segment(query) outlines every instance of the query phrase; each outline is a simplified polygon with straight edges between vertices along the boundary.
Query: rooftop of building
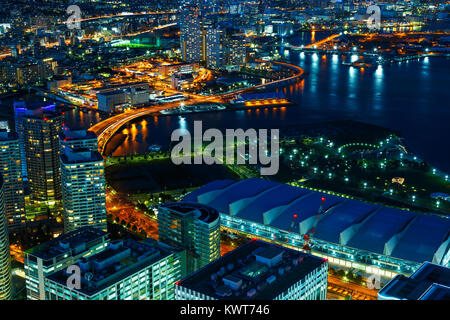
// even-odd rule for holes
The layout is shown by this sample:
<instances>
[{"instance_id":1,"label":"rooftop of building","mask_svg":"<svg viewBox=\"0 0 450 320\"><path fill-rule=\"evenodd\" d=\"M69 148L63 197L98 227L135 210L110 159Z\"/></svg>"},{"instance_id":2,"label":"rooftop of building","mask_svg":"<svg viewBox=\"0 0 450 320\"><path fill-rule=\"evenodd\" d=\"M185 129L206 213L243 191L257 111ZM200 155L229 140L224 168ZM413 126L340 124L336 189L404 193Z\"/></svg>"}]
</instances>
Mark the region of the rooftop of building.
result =
<instances>
[{"instance_id":1,"label":"rooftop of building","mask_svg":"<svg viewBox=\"0 0 450 320\"><path fill-rule=\"evenodd\" d=\"M140 82L130 83L124 84L106 85L102 87L96 88L95 90L97 93L105 95L107 92L114 91L120 91L131 87L142 86L148 87L149 86L147 82L142 81Z\"/></svg>"},{"instance_id":2,"label":"rooftop of building","mask_svg":"<svg viewBox=\"0 0 450 320\"><path fill-rule=\"evenodd\" d=\"M298 215L291 233L304 234L312 227L313 221L318 211L322 196L326 199L316 227L315 238L337 244L418 263L428 261L441 264L450 248L450 219L446 219L436 215L412 212L333 195L262 179L252 178L238 181L228 180L215 181L197 189L184 197L183 201L196 202L215 208L221 213L252 222L273 227L288 232L290 228L294 214Z\"/></svg>"},{"instance_id":3,"label":"rooftop of building","mask_svg":"<svg viewBox=\"0 0 450 320\"><path fill-rule=\"evenodd\" d=\"M108 233L91 227L83 227L74 231L63 234L58 237L27 250L26 253L35 256L44 260L48 260L56 257L64 253L71 252L76 255L82 252L86 249L86 244L96 240L108 237Z\"/></svg>"},{"instance_id":4,"label":"rooftop of building","mask_svg":"<svg viewBox=\"0 0 450 320\"><path fill-rule=\"evenodd\" d=\"M95 133L81 128L73 129L66 127L65 126L60 135L62 140L67 141L78 140L93 139L97 139L97 137Z\"/></svg>"},{"instance_id":5,"label":"rooftop of building","mask_svg":"<svg viewBox=\"0 0 450 320\"><path fill-rule=\"evenodd\" d=\"M176 283L178 285L217 299L240 299L270 300L282 293L326 262L325 259L259 240L252 240L230 252L219 259L207 265L195 273Z\"/></svg>"},{"instance_id":6,"label":"rooftop of building","mask_svg":"<svg viewBox=\"0 0 450 320\"><path fill-rule=\"evenodd\" d=\"M80 258L76 264L81 269L81 288L76 290L84 294L91 296L113 284L166 257L172 253L165 248L156 244L147 243L143 243L130 239L124 240L116 240L111 242L102 252L86 258ZM65 286L68 278L72 273L67 273L67 270L63 269L48 276L48 279Z\"/></svg>"},{"instance_id":7,"label":"rooftop of building","mask_svg":"<svg viewBox=\"0 0 450 320\"><path fill-rule=\"evenodd\" d=\"M160 205L160 207L168 209L175 212L180 215L194 214L195 218L206 223L210 223L216 221L219 217L219 213L213 208L198 203L192 202L171 202Z\"/></svg>"},{"instance_id":8,"label":"rooftop of building","mask_svg":"<svg viewBox=\"0 0 450 320\"><path fill-rule=\"evenodd\" d=\"M450 300L450 269L442 266L426 262L415 272L409 277L402 275L398 275L379 291L379 296L385 299L416 300Z\"/></svg>"},{"instance_id":9,"label":"rooftop of building","mask_svg":"<svg viewBox=\"0 0 450 320\"><path fill-rule=\"evenodd\" d=\"M55 103L51 101L46 101L39 99L35 99L29 98L31 99L23 99L14 101L13 105L16 113L38 110L54 110L55 108Z\"/></svg>"},{"instance_id":10,"label":"rooftop of building","mask_svg":"<svg viewBox=\"0 0 450 320\"><path fill-rule=\"evenodd\" d=\"M97 93L98 96L109 96L121 94L125 94L125 91L121 89L116 89L118 90L106 91L102 91Z\"/></svg>"},{"instance_id":11,"label":"rooftop of building","mask_svg":"<svg viewBox=\"0 0 450 320\"><path fill-rule=\"evenodd\" d=\"M0 141L6 141L17 140L18 138L18 134L15 132L9 131L5 129L0 129Z\"/></svg>"},{"instance_id":12,"label":"rooftop of building","mask_svg":"<svg viewBox=\"0 0 450 320\"><path fill-rule=\"evenodd\" d=\"M65 153L61 153L60 158L61 156L61 161L66 164L70 164L90 162L103 161L103 158L99 152L95 151L91 151L90 149L86 148L81 148L71 149L69 148L65 150Z\"/></svg>"}]
</instances>

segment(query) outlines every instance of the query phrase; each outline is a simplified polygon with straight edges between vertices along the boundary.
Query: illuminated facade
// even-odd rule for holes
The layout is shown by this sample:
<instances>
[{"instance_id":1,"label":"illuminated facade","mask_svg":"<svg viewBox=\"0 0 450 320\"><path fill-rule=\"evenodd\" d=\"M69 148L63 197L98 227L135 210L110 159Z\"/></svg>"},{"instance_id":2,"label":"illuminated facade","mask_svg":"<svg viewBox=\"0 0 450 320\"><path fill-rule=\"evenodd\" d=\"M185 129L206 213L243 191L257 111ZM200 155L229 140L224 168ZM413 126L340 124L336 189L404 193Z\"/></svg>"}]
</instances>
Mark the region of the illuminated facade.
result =
<instances>
[{"instance_id":1,"label":"illuminated facade","mask_svg":"<svg viewBox=\"0 0 450 320\"><path fill-rule=\"evenodd\" d=\"M74 149L85 148L91 151L98 151L98 143L97 136L93 132L85 130L73 130L69 128L64 127L60 135L60 139L61 153L63 153L66 148Z\"/></svg>"},{"instance_id":2,"label":"illuminated facade","mask_svg":"<svg viewBox=\"0 0 450 320\"><path fill-rule=\"evenodd\" d=\"M65 232L69 232L81 227L88 226L94 227L106 231L107 227L106 214L105 182L104 171L104 163L103 159L98 151L91 151L88 149L74 149L66 148L65 153L61 155L61 171L64 221L64 228Z\"/></svg>"},{"instance_id":3,"label":"illuminated facade","mask_svg":"<svg viewBox=\"0 0 450 320\"><path fill-rule=\"evenodd\" d=\"M4 186L3 179L0 175L0 300L7 300L11 299L12 284L11 281L11 268L10 253L8 233L6 221L3 194Z\"/></svg>"},{"instance_id":4,"label":"illuminated facade","mask_svg":"<svg viewBox=\"0 0 450 320\"><path fill-rule=\"evenodd\" d=\"M326 300L328 267L328 260L262 241L252 240L229 253L195 273L175 283L176 300L226 300L230 299L237 300Z\"/></svg>"},{"instance_id":5,"label":"illuminated facade","mask_svg":"<svg viewBox=\"0 0 450 320\"><path fill-rule=\"evenodd\" d=\"M0 130L0 169L2 173L4 182L4 194L5 212L9 228L15 228L25 223L25 206L22 173L20 147L20 142L17 133Z\"/></svg>"},{"instance_id":6,"label":"illuminated facade","mask_svg":"<svg viewBox=\"0 0 450 320\"><path fill-rule=\"evenodd\" d=\"M40 202L44 202L50 205L56 201L61 199L61 182L59 158L60 151L59 136L62 126L63 117L55 113L49 113L44 112L30 116L23 116L24 143L26 156L28 177L31 194L31 199Z\"/></svg>"},{"instance_id":7,"label":"illuminated facade","mask_svg":"<svg viewBox=\"0 0 450 320\"><path fill-rule=\"evenodd\" d=\"M239 66L244 65L247 61L245 42L245 38L243 37L235 36L228 39L227 40L227 64L230 65L234 65Z\"/></svg>"},{"instance_id":8,"label":"illuminated facade","mask_svg":"<svg viewBox=\"0 0 450 320\"><path fill-rule=\"evenodd\" d=\"M80 270L80 289L68 287L68 278L73 273L67 273L66 269L61 270L46 277L45 283L46 299L51 300L174 300L174 283L181 279L181 263L178 253L172 251L166 246L153 242L139 242L129 239L112 241L107 247L97 254L86 258L81 258L76 264Z\"/></svg>"},{"instance_id":9,"label":"illuminated facade","mask_svg":"<svg viewBox=\"0 0 450 320\"><path fill-rule=\"evenodd\" d=\"M236 182L231 180L215 181L200 188L188 195L183 199L190 202L195 201L212 207L220 212L222 227L231 231L275 242L300 250L303 246L303 236L313 226L322 197L326 198L324 205L324 211L320 214L312 241L312 254L326 258L332 267L355 269L368 275L374 274L386 278L391 278L398 274L410 274L416 270L424 260L445 266L449 265L450 258L449 237L450 221L441 217L410 212L346 198L342 196L332 195L261 179L247 179ZM293 222L293 214L299 215Z\"/></svg>"},{"instance_id":10,"label":"illuminated facade","mask_svg":"<svg viewBox=\"0 0 450 320\"><path fill-rule=\"evenodd\" d=\"M204 60L203 49L203 38L202 21L200 17L197 9L193 8L187 8L181 11L180 24L180 41L182 57L182 60L188 62L199 62Z\"/></svg>"},{"instance_id":11,"label":"illuminated facade","mask_svg":"<svg viewBox=\"0 0 450 320\"><path fill-rule=\"evenodd\" d=\"M21 160L22 172L23 180L27 181L27 172L26 157L24 137L23 121L23 117L27 116L31 116L37 112L44 111L48 111L53 112L55 109L55 104L47 102L31 103L22 100L14 102L14 112L15 132L19 135L20 145Z\"/></svg>"},{"instance_id":12,"label":"illuminated facade","mask_svg":"<svg viewBox=\"0 0 450 320\"><path fill-rule=\"evenodd\" d=\"M187 273L189 274L195 271L220 257L220 220L218 212L213 208L195 203L174 203L162 204L158 209L158 229L160 241L176 248L184 248L187 252Z\"/></svg>"},{"instance_id":13,"label":"illuminated facade","mask_svg":"<svg viewBox=\"0 0 450 320\"><path fill-rule=\"evenodd\" d=\"M211 26L206 29L205 41L206 49L206 64L208 68L222 68L225 64L225 57L223 43L224 45L224 32L222 29L215 27Z\"/></svg>"},{"instance_id":14,"label":"illuminated facade","mask_svg":"<svg viewBox=\"0 0 450 320\"><path fill-rule=\"evenodd\" d=\"M76 262L79 258L93 255L100 252L106 247L109 242L108 233L89 227L84 227L68 233L60 235L59 237L27 250L24 257L24 265L26 280L26 292L28 300L45 300L45 277L53 273L68 267Z\"/></svg>"}]
</instances>

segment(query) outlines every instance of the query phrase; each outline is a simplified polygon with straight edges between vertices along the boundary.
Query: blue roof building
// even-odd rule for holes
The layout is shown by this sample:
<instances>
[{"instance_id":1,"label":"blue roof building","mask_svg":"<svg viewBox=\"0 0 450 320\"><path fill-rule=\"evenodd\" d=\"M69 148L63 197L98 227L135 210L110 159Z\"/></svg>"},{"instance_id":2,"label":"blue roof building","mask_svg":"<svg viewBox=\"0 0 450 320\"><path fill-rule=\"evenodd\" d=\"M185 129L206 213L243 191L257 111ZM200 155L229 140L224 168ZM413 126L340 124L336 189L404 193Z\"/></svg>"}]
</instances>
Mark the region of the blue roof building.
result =
<instances>
[{"instance_id":1,"label":"blue roof building","mask_svg":"<svg viewBox=\"0 0 450 320\"><path fill-rule=\"evenodd\" d=\"M378 292L378 300L450 300L450 268L445 267L426 262L415 272L410 277L406 277L402 275L398 275Z\"/></svg>"},{"instance_id":2,"label":"blue roof building","mask_svg":"<svg viewBox=\"0 0 450 320\"><path fill-rule=\"evenodd\" d=\"M308 232L314 224L322 197L326 198L320 215L313 238L313 253L329 259L331 265L355 268L370 274L377 274L391 279L398 273L411 274L425 261L446 266L450 264L450 220L436 215L417 213L351 199L346 197L329 194L261 179L252 178L238 181L227 180L215 181L200 188L185 196L184 201L193 201L208 205L219 211L223 227L254 236L285 243L293 246L302 247L304 234ZM293 219L295 213L297 218Z\"/></svg>"}]
</instances>

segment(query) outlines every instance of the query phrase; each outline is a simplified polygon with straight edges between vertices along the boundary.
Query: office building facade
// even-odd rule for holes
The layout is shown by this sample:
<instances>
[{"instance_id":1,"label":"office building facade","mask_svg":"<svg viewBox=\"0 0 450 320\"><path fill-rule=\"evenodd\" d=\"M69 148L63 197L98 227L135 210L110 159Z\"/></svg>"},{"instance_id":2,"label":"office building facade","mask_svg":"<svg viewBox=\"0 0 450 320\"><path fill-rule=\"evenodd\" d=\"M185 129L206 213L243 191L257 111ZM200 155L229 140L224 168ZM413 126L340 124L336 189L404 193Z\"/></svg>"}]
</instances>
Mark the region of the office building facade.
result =
<instances>
[{"instance_id":1,"label":"office building facade","mask_svg":"<svg viewBox=\"0 0 450 320\"><path fill-rule=\"evenodd\" d=\"M107 227L105 190L104 163L103 159L98 151L92 151L88 149L74 149L66 148L64 154L61 154L61 170L62 188L64 227L65 232L69 232L85 226L91 226L106 231Z\"/></svg>"},{"instance_id":2,"label":"office building facade","mask_svg":"<svg viewBox=\"0 0 450 320\"><path fill-rule=\"evenodd\" d=\"M158 207L158 224L159 240L162 242L177 248L182 248L187 250L187 270L188 274L195 271L220 257L220 218L218 212L214 209L207 206L194 203L182 202L173 202L164 204Z\"/></svg>"},{"instance_id":3,"label":"office building facade","mask_svg":"<svg viewBox=\"0 0 450 320\"><path fill-rule=\"evenodd\" d=\"M0 169L2 173L4 186L3 188L5 212L9 230L19 227L25 223L25 205L23 185L20 146L20 141L17 133L13 132L9 132L3 129L0 129Z\"/></svg>"},{"instance_id":4,"label":"office building facade","mask_svg":"<svg viewBox=\"0 0 450 320\"><path fill-rule=\"evenodd\" d=\"M225 59L224 36L224 31L218 27L211 26L206 29L205 43L206 49L206 67L216 69L222 68L225 64Z\"/></svg>"},{"instance_id":5,"label":"office building facade","mask_svg":"<svg viewBox=\"0 0 450 320\"><path fill-rule=\"evenodd\" d=\"M72 274L65 270L61 270L46 277L45 287L47 300L174 300L174 283L180 280L181 271L181 265L178 254L156 243L143 243L129 239L127 240L117 240L112 242L101 252L90 257L81 259L76 263L81 273L79 287L68 286L68 279Z\"/></svg>"},{"instance_id":6,"label":"office building facade","mask_svg":"<svg viewBox=\"0 0 450 320\"><path fill-rule=\"evenodd\" d=\"M0 300L7 300L11 299L12 290L11 271L10 251L8 234L7 221L5 211L5 206L3 197L4 187L3 179L0 174Z\"/></svg>"},{"instance_id":7,"label":"office building facade","mask_svg":"<svg viewBox=\"0 0 450 320\"><path fill-rule=\"evenodd\" d=\"M23 119L24 142L26 157L28 177L32 200L46 203L50 205L61 199L61 182L59 158L60 153L59 136L62 127L63 117L55 113L40 112L30 116L24 116Z\"/></svg>"},{"instance_id":8,"label":"office building facade","mask_svg":"<svg viewBox=\"0 0 450 320\"><path fill-rule=\"evenodd\" d=\"M203 49L203 35L202 20L199 13L199 10L195 8L189 7L182 10L180 14L180 44L181 48L182 60L186 62L199 62L204 60Z\"/></svg>"},{"instance_id":9,"label":"office building facade","mask_svg":"<svg viewBox=\"0 0 450 320\"><path fill-rule=\"evenodd\" d=\"M26 294L28 300L45 300L45 277L69 266L75 263L79 258L93 255L102 251L110 241L107 233L90 227L84 227L69 233L63 234L56 238L32 248L26 251L24 257L24 265L26 280Z\"/></svg>"},{"instance_id":10,"label":"office building facade","mask_svg":"<svg viewBox=\"0 0 450 320\"><path fill-rule=\"evenodd\" d=\"M24 181L28 181L28 175L27 171L25 146L24 137L23 121L23 117L28 116L32 116L34 113L42 111L53 112L55 111L55 104L48 102L38 102L32 103L22 100L14 101L13 108L14 106L14 114L15 130L18 135L20 143L21 162L22 170L22 176Z\"/></svg>"}]
</instances>

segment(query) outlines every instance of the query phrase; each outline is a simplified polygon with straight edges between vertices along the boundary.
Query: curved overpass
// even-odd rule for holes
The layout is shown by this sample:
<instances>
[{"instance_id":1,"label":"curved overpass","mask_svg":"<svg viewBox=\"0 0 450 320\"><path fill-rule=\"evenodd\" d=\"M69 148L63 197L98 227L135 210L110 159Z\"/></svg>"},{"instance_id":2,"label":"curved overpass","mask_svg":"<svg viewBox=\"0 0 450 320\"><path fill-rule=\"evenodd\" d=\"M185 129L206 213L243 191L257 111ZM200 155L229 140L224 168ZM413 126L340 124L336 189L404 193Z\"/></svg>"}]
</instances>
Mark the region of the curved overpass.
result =
<instances>
[{"instance_id":1,"label":"curved overpass","mask_svg":"<svg viewBox=\"0 0 450 320\"><path fill-rule=\"evenodd\" d=\"M157 112L166 109L174 108L180 106L181 101L169 103L163 105L147 107L116 115L98 123L90 128L89 130L96 134L98 138L99 151L103 156L108 142L125 124L137 118ZM212 96L196 96L195 98L188 101L182 101L186 105L196 104L206 102L221 102L236 95L240 94L253 89L290 81L298 78L304 74L304 70L299 67L288 63L274 61L270 61L271 63L281 65L298 71L292 76L247 88L242 89L228 93ZM257 60L255 62L269 62L269 61Z\"/></svg>"}]
</instances>

